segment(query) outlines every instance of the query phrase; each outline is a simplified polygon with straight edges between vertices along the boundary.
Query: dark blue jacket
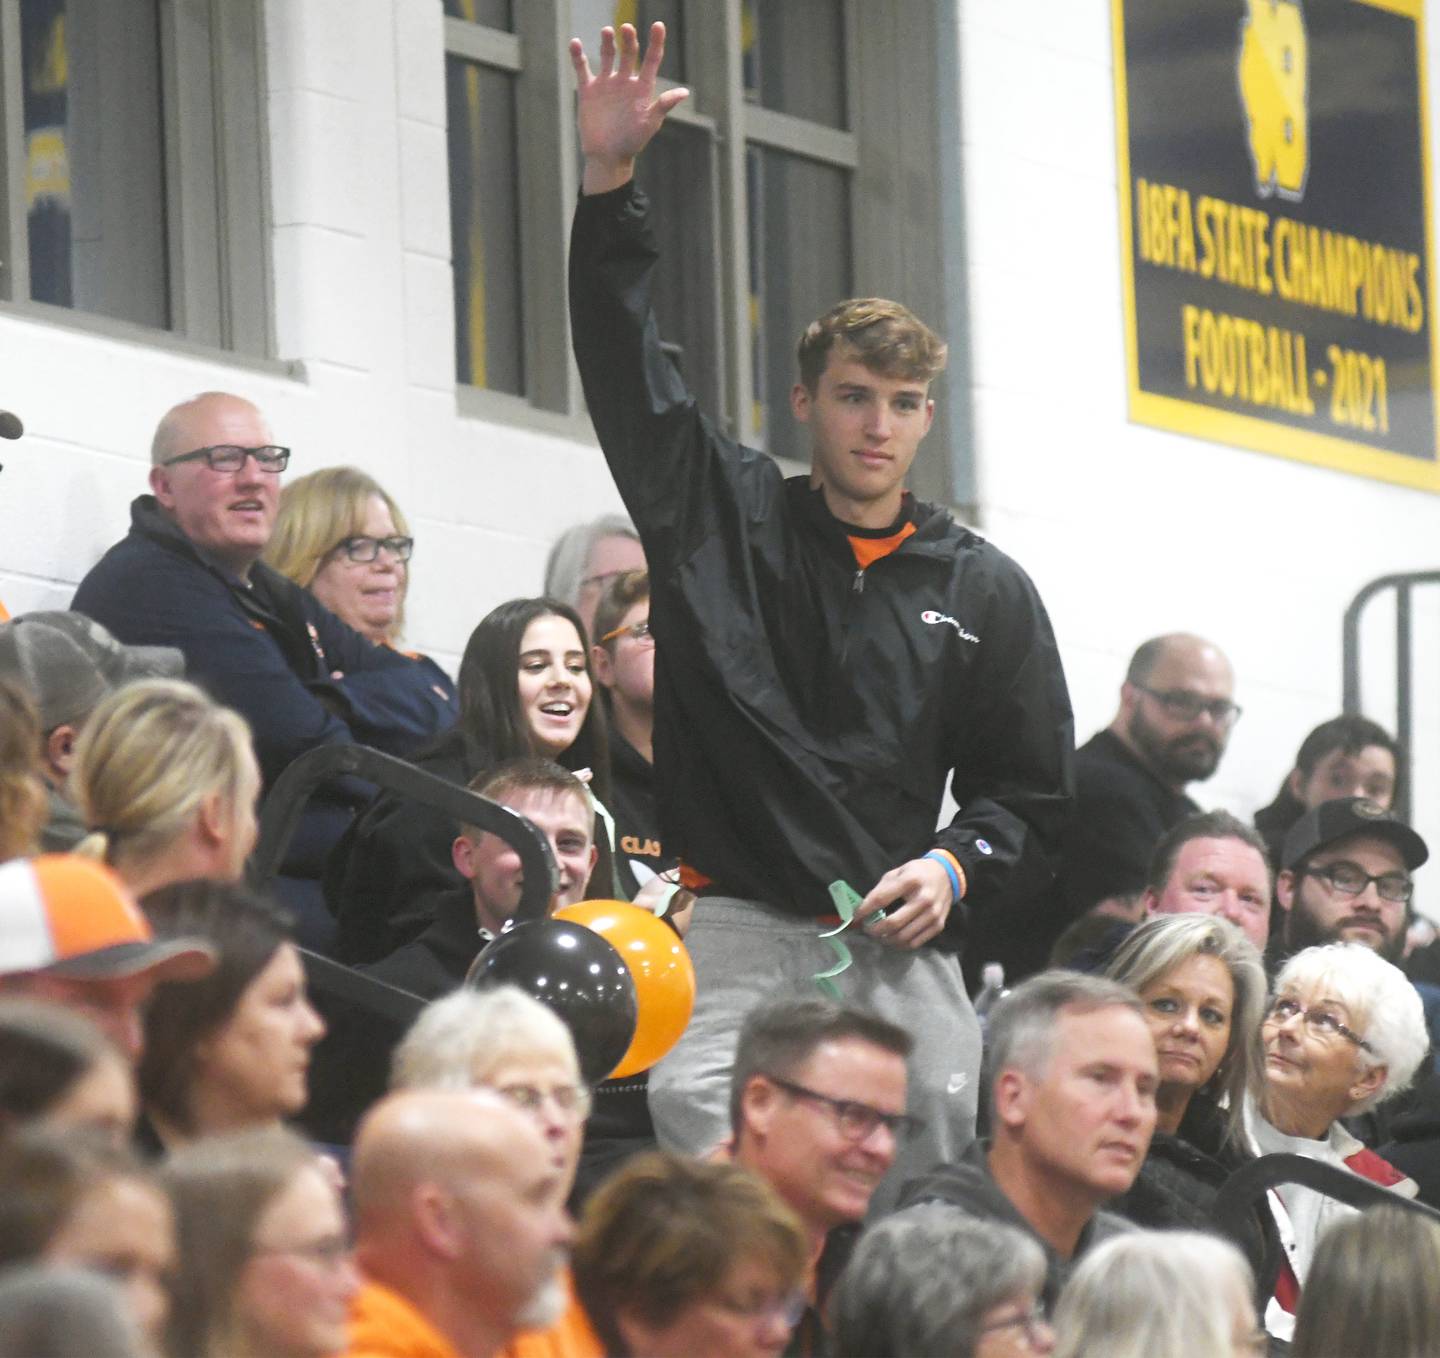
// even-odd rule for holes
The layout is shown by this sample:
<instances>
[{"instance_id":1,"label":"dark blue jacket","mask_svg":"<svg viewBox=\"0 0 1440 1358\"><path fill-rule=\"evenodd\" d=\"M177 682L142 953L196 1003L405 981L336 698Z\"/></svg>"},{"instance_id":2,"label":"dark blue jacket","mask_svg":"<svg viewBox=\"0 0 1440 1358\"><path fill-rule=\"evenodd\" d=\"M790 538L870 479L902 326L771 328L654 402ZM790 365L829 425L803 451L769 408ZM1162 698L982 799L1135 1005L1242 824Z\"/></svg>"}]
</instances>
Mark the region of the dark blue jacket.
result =
<instances>
[{"instance_id":1,"label":"dark blue jacket","mask_svg":"<svg viewBox=\"0 0 1440 1358\"><path fill-rule=\"evenodd\" d=\"M309 593L261 562L253 565L248 585L205 560L151 495L134 500L130 533L103 556L80 584L71 606L102 623L124 643L173 646L184 652L188 677L248 719L266 786L298 755L321 744L357 742L406 758L454 722L459 712L452 682L433 662L378 646L342 622ZM326 801L362 805L366 789L334 789ZM288 870L305 872L292 858Z\"/></svg>"}]
</instances>

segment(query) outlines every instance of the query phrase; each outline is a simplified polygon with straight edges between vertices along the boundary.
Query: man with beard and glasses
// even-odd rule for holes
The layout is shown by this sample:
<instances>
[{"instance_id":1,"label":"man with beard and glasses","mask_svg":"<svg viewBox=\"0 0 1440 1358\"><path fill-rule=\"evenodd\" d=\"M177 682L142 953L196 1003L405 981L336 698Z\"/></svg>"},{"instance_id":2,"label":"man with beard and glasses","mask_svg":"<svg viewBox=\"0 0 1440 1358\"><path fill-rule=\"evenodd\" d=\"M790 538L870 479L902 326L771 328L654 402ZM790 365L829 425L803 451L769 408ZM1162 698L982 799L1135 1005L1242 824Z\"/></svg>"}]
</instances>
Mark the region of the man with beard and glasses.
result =
<instances>
[{"instance_id":1,"label":"man with beard and glasses","mask_svg":"<svg viewBox=\"0 0 1440 1358\"><path fill-rule=\"evenodd\" d=\"M1347 942L1361 944L1397 966L1401 965L1409 922L1414 870L1428 860L1428 848L1421 836L1378 803L1361 796L1328 801L1307 812L1286 834L1275 896L1283 916L1277 938L1272 941L1272 971L1278 971L1289 957L1316 945ZM1402 1140L1406 1144L1397 1163L1409 1173L1412 1166L1421 1174L1422 1196L1433 1204L1440 1188L1435 1169L1440 1160L1440 1081L1431 1058L1426 1060L1415 1084L1379 1110L1371 1109L1345 1119L1347 1130L1371 1147Z\"/></svg>"},{"instance_id":2,"label":"man with beard and glasses","mask_svg":"<svg viewBox=\"0 0 1440 1358\"><path fill-rule=\"evenodd\" d=\"M1201 808L1184 792L1188 783L1205 780L1214 774L1241 709L1233 701L1234 680L1231 665L1218 647L1198 637L1180 632L1145 641L1130 660L1115 718L1076 752L1076 795L1054 884L1044 895L1021 904L1007 914L976 919L965 957L967 976L973 987L981 962L1000 960L1012 982L1045 967L1052 945L1068 926L1092 909L1138 923L1144 916L1143 897L1156 844L1167 831Z\"/></svg>"},{"instance_id":3,"label":"man with beard and glasses","mask_svg":"<svg viewBox=\"0 0 1440 1358\"><path fill-rule=\"evenodd\" d=\"M1360 942L1397 966L1402 959L1413 887L1411 873L1428 859L1428 848L1419 834L1372 800L1356 797L1324 802L1297 821L1286 837L1275 891L1284 916L1280 936L1284 957L1314 945L1335 942Z\"/></svg>"},{"instance_id":4,"label":"man with beard and glasses","mask_svg":"<svg viewBox=\"0 0 1440 1358\"><path fill-rule=\"evenodd\" d=\"M1233 701L1234 677L1229 661L1214 644L1192 635L1174 634L1145 641L1134 654L1121 687L1119 708L1109 727L1097 733L1076 753L1077 795L1058 879L1069 919L1104 902L1110 911L1138 918L1138 901L1155 846L1164 832L1200 808L1185 794L1187 785L1214 775L1240 710Z\"/></svg>"}]
</instances>

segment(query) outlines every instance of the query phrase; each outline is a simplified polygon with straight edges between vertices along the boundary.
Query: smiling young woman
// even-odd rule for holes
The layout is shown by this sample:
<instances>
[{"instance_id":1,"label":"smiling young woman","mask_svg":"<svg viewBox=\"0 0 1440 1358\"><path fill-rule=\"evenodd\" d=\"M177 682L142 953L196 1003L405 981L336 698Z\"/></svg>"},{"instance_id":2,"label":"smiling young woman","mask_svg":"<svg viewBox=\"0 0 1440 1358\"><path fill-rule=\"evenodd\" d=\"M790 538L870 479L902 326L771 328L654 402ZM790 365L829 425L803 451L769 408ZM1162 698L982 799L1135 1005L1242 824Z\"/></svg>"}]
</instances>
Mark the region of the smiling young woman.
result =
<instances>
[{"instance_id":1,"label":"smiling young woman","mask_svg":"<svg viewBox=\"0 0 1440 1358\"><path fill-rule=\"evenodd\" d=\"M578 616L568 605L547 598L522 598L498 605L476 626L466 646L459 671L460 719L416 762L419 767L463 788L478 774L525 755L542 754L573 770L590 769L590 786L602 803L608 800L610 787L607 727L602 704L592 701L594 683L589 652ZM437 898L461 885L450 851L459 827L447 815L383 792L356 821L332 853L325 886L327 900L340 925L335 955L350 963L377 962L417 936L433 921ZM601 856L592 880L608 884L611 880L609 845L596 827Z\"/></svg>"}]
</instances>

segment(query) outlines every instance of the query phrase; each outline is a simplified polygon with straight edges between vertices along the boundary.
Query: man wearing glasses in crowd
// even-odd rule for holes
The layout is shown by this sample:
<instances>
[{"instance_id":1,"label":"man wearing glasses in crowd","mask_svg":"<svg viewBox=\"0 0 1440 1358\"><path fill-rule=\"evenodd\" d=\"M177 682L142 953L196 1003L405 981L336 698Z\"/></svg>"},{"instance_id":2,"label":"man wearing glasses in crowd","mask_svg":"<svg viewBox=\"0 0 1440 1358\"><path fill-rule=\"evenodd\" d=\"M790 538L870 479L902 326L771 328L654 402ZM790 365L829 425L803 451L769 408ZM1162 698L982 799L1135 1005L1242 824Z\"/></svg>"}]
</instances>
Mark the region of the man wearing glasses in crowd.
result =
<instances>
[{"instance_id":1,"label":"man wearing glasses in crowd","mask_svg":"<svg viewBox=\"0 0 1440 1358\"><path fill-rule=\"evenodd\" d=\"M1302 817L1287 834L1276 889L1279 906L1285 912L1281 937L1286 957L1312 945L1335 942L1360 942L1397 966L1402 960L1413 886L1411 873L1428 859L1427 847L1419 834L1376 803L1362 797L1325 801Z\"/></svg>"},{"instance_id":2,"label":"man wearing glasses in crowd","mask_svg":"<svg viewBox=\"0 0 1440 1358\"><path fill-rule=\"evenodd\" d=\"M209 391L171 409L160 421L152 441L151 493L132 502L130 533L108 551L80 584L71 607L100 622L126 644L174 646L184 653L188 675L249 720L267 786L295 757L318 745L356 741L406 756L454 720L453 698L435 686L429 671L393 649L378 647L343 623L311 595L259 561L275 525L281 475L288 463L291 449L276 444L263 414L249 401L231 394ZM343 830L344 812L332 804L311 811L287 866L300 873L322 855L330 829Z\"/></svg>"},{"instance_id":3,"label":"man wearing glasses in crowd","mask_svg":"<svg viewBox=\"0 0 1440 1358\"><path fill-rule=\"evenodd\" d=\"M981 920L981 938L967 949L967 969L989 959L1005 962L1009 978L1018 979L1045 966L1052 943L1067 926L1093 908L1139 923L1152 856L1162 835L1201 808L1185 792L1187 785L1213 776L1241 710L1233 701L1234 679L1229 661L1215 645L1191 634L1171 634L1144 641L1133 655L1121 687L1119 707L1111 723L1078 749L1075 759L1076 794L1052 891L998 924Z\"/></svg>"},{"instance_id":4,"label":"man wearing glasses in crowd","mask_svg":"<svg viewBox=\"0 0 1440 1358\"><path fill-rule=\"evenodd\" d=\"M811 1240L815 1263L808 1291L811 1308L787 1319L796 1330L787 1354L823 1352L820 1317L828 1290L846 1262L877 1186L895 1161L897 1149L918 1124L907 1112L907 1061L913 1042L905 1031L882 1018L817 997L777 1000L750 1010L740 1031L733 1066L730 1105L732 1136L728 1151L737 1163L765 1180L797 1215Z\"/></svg>"}]
</instances>

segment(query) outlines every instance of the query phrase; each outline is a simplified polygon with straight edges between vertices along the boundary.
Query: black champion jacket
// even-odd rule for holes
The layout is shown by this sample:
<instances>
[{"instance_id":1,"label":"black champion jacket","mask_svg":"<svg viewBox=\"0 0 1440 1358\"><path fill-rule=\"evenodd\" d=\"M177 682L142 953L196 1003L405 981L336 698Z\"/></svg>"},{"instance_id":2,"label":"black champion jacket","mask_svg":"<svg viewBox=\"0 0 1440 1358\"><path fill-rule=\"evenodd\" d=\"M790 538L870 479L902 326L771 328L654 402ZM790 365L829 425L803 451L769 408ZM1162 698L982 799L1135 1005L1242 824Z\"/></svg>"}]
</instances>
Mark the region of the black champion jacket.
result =
<instances>
[{"instance_id":1,"label":"black champion jacket","mask_svg":"<svg viewBox=\"0 0 1440 1358\"><path fill-rule=\"evenodd\" d=\"M659 342L649 296L656 252L643 194L632 185L579 200L571 244L570 299L575 348L591 416L617 486L639 530L651 574L651 624L656 634L655 760L664 844L727 892L812 918L833 911L828 884L843 879L863 896L886 871L939 846L952 851L966 870L968 908L994 909L1010 898L1043 889L1072 792L1073 722L1063 671L1047 616L1030 580L1011 559L935 507L916 505L917 531L896 550L859 572L845 531L804 477L785 480L770 457L735 444L701 414ZM947 776L960 811L948 826L936 831ZM955 909L942 938L953 949L962 939L964 910Z\"/></svg>"}]
</instances>

